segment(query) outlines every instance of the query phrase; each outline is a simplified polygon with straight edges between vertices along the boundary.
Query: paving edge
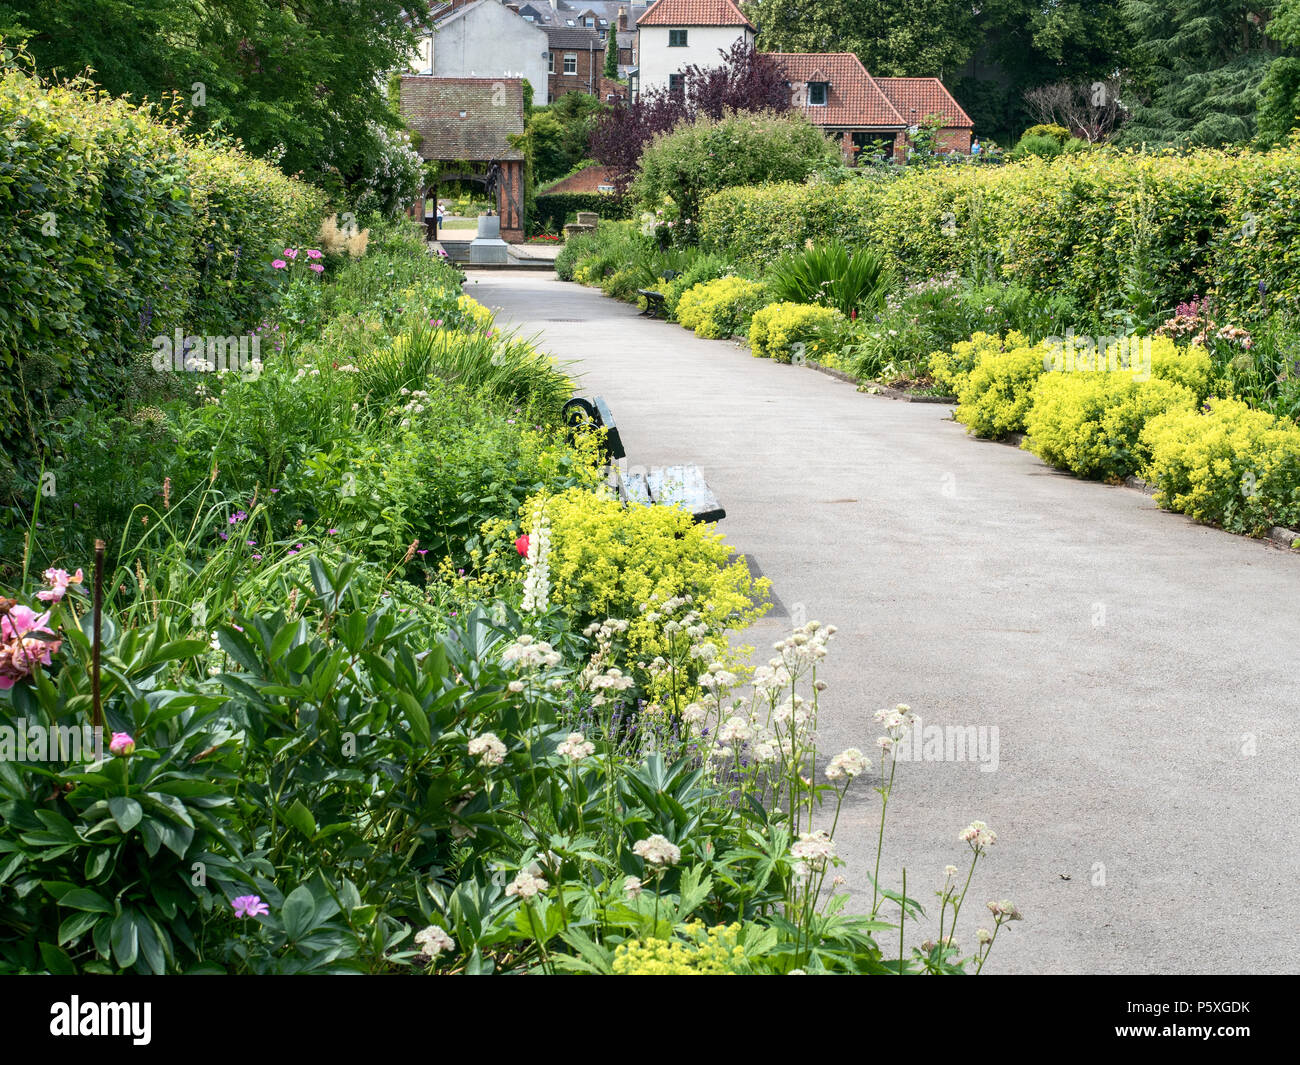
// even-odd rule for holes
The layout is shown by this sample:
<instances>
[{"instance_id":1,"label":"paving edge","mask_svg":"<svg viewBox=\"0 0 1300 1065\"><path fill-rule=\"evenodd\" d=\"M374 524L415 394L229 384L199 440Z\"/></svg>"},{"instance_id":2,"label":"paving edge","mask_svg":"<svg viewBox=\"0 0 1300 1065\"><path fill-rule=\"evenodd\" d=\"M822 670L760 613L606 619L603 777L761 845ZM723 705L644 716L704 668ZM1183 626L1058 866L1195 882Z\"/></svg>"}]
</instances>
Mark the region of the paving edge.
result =
<instances>
[{"instance_id":1,"label":"paving edge","mask_svg":"<svg viewBox=\"0 0 1300 1065\"><path fill-rule=\"evenodd\" d=\"M825 375L853 384L866 394L882 395L888 398L908 402L956 404L956 397L920 395L899 390L872 380L858 378L851 374L813 361L805 361L803 365Z\"/></svg>"}]
</instances>

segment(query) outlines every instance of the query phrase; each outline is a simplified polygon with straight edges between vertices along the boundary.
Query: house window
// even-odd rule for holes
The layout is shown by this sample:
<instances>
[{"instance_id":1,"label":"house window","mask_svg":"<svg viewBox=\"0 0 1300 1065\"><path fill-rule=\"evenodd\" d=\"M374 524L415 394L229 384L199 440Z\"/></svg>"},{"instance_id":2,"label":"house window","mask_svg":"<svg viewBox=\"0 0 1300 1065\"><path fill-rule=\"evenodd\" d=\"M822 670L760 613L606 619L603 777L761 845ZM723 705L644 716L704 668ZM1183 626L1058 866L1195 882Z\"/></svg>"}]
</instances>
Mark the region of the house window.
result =
<instances>
[{"instance_id":1,"label":"house window","mask_svg":"<svg viewBox=\"0 0 1300 1065\"><path fill-rule=\"evenodd\" d=\"M668 47L687 47L687 29L670 29Z\"/></svg>"},{"instance_id":2,"label":"house window","mask_svg":"<svg viewBox=\"0 0 1300 1065\"><path fill-rule=\"evenodd\" d=\"M576 53L565 53L563 60L563 73L566 75L577 75L577 57Z\"/></svg>"},{"instance_id":3,"label":"house window","mask_svg":"<svg viewBox=\"0 0 1300 1065\"><path fill-rule=\"evenodd\" d=\"M684 75L680 74L673 74L669 76L669 89L671 93L681 95L684 91Z\"/></svg>"},{"instance_id":4,"label":"house window","mask_svg":"<svg viewBox=\"0 0 1300 1065\"><path fill-rule=\"evenodd\" d=\"M554 52L547 52L548 66L548 73L553 74L555 73L554 64Z\"/></svg>"},{"instance_id":5,"label":"house window","mask_svg":"<svg viewBox=\"0 0 1300 1065\"><path fill-rule=\"evenodd\" d=\"M811 106L827 106L828 82L810 82L808 85L808 104Z\"/></svg>"}]
</instances>

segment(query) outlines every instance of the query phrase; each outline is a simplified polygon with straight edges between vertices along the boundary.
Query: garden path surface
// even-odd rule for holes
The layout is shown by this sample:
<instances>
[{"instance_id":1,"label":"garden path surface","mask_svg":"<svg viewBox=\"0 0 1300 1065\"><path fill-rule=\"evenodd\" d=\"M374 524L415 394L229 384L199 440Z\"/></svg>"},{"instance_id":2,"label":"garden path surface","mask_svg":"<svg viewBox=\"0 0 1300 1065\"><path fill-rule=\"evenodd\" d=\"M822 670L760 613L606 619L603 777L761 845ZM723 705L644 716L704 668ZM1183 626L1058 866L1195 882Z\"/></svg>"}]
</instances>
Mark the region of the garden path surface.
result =
<instances>
[{"instance_id":1,"label":"garden path surface","mask_svg":"<svg viewBox=\"0 0 1300 1065\"><path fill-rule=\"evenodd\" d=\"M470 273L466 290L582 374L582 395L602 394L611 405L632 463L698 462L728 513L718 528L772 580L779 609L744 635L762 654L802 615L839 626L825 666L820 748L826 756L850 745L874 751L876 708L904 701L929 725L997 726L997 771L970 761L900 762L881 867L883 883L895 889L906 864L909 893L932 911L945 864L967 865L958 834L972 819L985 820L1000 838L976 872L958 939L970 951L988 899L1012 898L1026 919L1003 930L987 972L1294 972L1300 940L1300 897L1293 885L1300 845L1300 689L1297 685L1300 557L1163 512L1138 491L1077 480L1049 469L1026 451L969 438L944 405L890 401L808 369L755 359L734 343L704 340L589 289L531 272ZM855 910L869 910L879 804L869 781L858 780L836 832Z\"/></svg>"}]
</instances>

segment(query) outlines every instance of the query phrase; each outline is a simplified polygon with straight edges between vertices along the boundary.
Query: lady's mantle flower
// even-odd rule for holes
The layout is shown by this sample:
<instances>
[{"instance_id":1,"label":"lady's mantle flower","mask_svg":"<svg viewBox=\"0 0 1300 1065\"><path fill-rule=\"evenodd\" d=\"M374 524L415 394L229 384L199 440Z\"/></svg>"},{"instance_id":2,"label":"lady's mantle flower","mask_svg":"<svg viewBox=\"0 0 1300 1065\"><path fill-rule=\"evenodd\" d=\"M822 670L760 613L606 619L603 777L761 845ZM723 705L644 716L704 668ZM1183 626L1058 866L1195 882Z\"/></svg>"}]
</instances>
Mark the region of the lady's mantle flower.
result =
<instances>
[{"instance_id":1,"label":"lady's mantle flower","mask_svg":"<svg viewBox=\"0 0 1300 1065\"><path fill-rule=\"evenodd\" d=\"M504 744L494 733L488 732L471 739L468 744L468 753L473 757L477 757L481 766L487 767L501 765L504 761L507 750Z\"/></svg>"},{"instance_id":2,"label":"lady's mantle flower","mask_svg":"<svg viewBox=\"0 0 1300 1065\"><path fill-rule=\"evenodd\" d=\"M821 868L835 856L835 843L824 829L809 833L802 833L799 840L791 846L791 855L799 861L805 862L815 868Z\"/></svg>"},{"instance_id":3,"label":"lady's mantle flower","mask_svg":"<svg viewBox=\"0 0 1300 1065\"><path fill-rule=\"evenodd\" d=\"M634 854L641 858L649 865L656 868L666 868L678 864L681 856L679 848L662 835L656 834L634 844L633 849Z\"/></svg>"},{"instance_id":4,"label":"lady's mantle flower","mask_svg":"<svg viewBox=\"0 0 1300 1065\"><path fill-rule=\"evenodd\" d=\"M261 916L269 914L269 906L257 895L247 895L234 898L231 903L235 916L243 918Z\"/></svg>"},{"instance_id":5,"label":"lady's mantle flower","mask_svg":"<svg viewBox=\"0 0 1300 1065\"><path fill-rule=\"evenodd\" d=\"M594 745L585 739L582 733L576 732L569 734L564 742L558 746L557 753L571 762L578 762L594 753Z\"/></svg>"},{"instance_id":6,"label":"lady's mantle flower","mask_svg":"<svg viewBox=\"0 0 1300 1065\"><path fill-rule=\"evenodd\" d=\"M827 778L832 781L847 777L851 779L864 772L868 764L866 756L858 748L849 748L834 757L828 766L825 774Z\"/></svg>"},{"instance_id":7,"label":"lady's mantle flower","mask_svg":"<svg viewBox=\"0 0 1300 1065\"><path fill-rule=\"evenodd\" d=\"M431 958L435 958L445 951L455 950L455 943L445 930L438 926L432 925L415 934L414 942L421 947L421 952Z\"/></svg>"},{"instance_id":8,"label":"lady's mantle flower","mask_svg":"<svg viewBox=\"0 0 1300 1065\"><path fill-rule=\"evenodd\" d=\"M506 888L504 893L508 896L516 896L525 901L529 900L547 887L546 882L527 871L522 871Z\"/></svg>"},{"instance_id":9,"label":"lady's mantle flower","mask_svg":"<svg viewBox=\"0 0 1300 1065\"><path fill-rule=\"evenodd\" d=\"M996 833L987 827L983 821L973 821L959 836L960 840L966 842L975 850L979 852L994 844L997 838Z\"/></svg>"}]
</instances>

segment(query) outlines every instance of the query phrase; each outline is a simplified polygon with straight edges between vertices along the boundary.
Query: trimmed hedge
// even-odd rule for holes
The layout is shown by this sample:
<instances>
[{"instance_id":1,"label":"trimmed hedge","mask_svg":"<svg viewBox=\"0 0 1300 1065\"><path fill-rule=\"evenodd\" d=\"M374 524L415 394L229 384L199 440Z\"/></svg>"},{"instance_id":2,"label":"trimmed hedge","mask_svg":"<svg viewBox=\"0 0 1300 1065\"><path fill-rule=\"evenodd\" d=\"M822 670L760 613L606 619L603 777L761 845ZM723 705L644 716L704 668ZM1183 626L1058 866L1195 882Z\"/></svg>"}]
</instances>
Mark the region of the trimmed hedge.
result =
<instances>
[{"instance_id":1,"label":"trimmed hedge","mask_svg":"<svg viewBox=\"0 0 1300 1065\"><path fill-rule=\"evenodd\" d=\"M1300 145L1265 153L1205 150L1182 155L1148 155L1107 150L1025 161L1001 167L957 166L907 172L895 178L870 178L845 184L772 185L720 190L705 201L701 213L701 241L740 260L759 262L806 242L836 239L881 250L901 276L913 281L957 270L973 277L995 277L1067 293L1083 309L1096 312L1127 305L1146 315L1159 313L1194 294L1215 293L1223 309L1243 317L1267 308L1300 310Z\"/></svg>"},{"instance_id":2,"label":"trimmed hedge","mask_svg":"<svg viewBox=\"0 0 1300 1065\"><path fill-rule=\"evenodd\" d=\"M632 204L628 198L599 193L556 193L536 196L532 228L540 231L559 233L571 215L580 211L597 213L602 219L621 220L631 217Z\"/></svg>"},{"instance_id":3,"label":"trimmed hedge","mask_svg":"<svg viewBox=\"0 0 1300 1065\"><path fill-rule=\"evenodd\" d=\"M324 208L324 194L235 149L188 140L162 114L78 85L48 86L17 68L0 71L0 291L0 363L6 372L0 388L0 412L11 421L13 442L0 462L0 499L26 499L55 425L83 403L121 403L151 351L151 338L161 335L238 335L255 328L285 282L270 265L276 252L314 237Z\"/></svg>"}]
</instances>

